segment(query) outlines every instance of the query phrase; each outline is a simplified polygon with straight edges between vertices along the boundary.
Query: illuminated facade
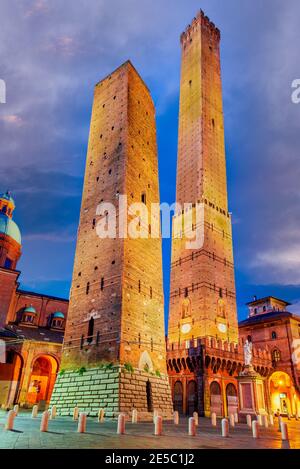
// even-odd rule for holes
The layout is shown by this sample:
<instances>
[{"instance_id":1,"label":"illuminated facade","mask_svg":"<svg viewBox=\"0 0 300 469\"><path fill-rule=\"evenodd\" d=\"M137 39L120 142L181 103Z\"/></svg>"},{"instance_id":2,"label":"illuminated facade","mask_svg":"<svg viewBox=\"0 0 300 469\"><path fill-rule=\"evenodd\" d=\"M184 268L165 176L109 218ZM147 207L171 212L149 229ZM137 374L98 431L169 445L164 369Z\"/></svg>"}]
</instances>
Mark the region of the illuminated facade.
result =
<instances>
[{"instance_id":1,"label":"illuminated facade","mask_svg":"<svg viewBox=\"0 0 300 469\"><path fill-rule=\"evenodd\" d=\"M161 238L123 238L119 230L113 238L99 238L97 226L106 219L107 212L99 213L96 208L103 201L117 206L122 197L127 196L128 204L140 203L149 209L152 203L159 203L158 171L155 118L155 110L149 91L132 64L128 61L95 86L83 193L68 317L65 336L62 364L63 374L58 377L52 400L64 414L71 413L75 403L80 403L81 407L91 414L96 415L100 407L106 408L106 415L112 416L121 411L129 414L135 407L146 419L154 408L169 416L172 410L171 395L167 376L164 325ZM117 208L117 226L121 220L122 229L134 219L121 209ZM153 228L148 220L146 227L147 235ZM82 376L78 376L77 369L82 369Z\"/></svg>"},{"instance_id":2,"label":"illuminated facade","mask_svg":"<svg viewBox=\"0 0 300 469\"><path fill-rule=\"evenodd\" d=\"M4 408L8 408L17 403L25 407L30 407L35 404L39 404L40 408L48 406L60 362L65 322L68 309L68 300L32 292L24 291L19 288L19 281L20 271L16 270L21 253L21 236L20 231L13 219L13 212L15 208L14 200L9 193L0 194L0 336L0 340L5 342L6 347L5 356L5 363L0 363L0 405Z\"/></svg>"},{"instance_id":3,"label":"illuminated facade","mask_svg":"<svg viewBox=\"0 0 300 469\"><path fill-rule=\"evenodd\" d=\"M299 351L300 335L300 317L287 311L287 307L291 304L280 299L269 296L261 299L255 299L248 303L249 314L247 319L239 323L239 332L242 343L246 337L250 335L254 346L257 350L261 350L266 347L271 355L273 368L269 374L266 384L270 409L274 412L279 412L283 415L300 415L300 355Z\"/></svg>"}]
</instances>

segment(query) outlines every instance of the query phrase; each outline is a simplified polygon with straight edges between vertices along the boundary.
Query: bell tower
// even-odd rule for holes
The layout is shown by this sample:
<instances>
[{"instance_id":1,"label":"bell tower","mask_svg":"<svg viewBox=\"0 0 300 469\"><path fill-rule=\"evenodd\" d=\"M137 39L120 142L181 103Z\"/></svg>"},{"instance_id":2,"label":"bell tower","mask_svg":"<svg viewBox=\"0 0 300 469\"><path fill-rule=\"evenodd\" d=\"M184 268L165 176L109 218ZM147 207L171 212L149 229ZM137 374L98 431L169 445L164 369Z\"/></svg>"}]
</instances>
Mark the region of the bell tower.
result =
<instances>
[{"instance_id":1,"label":"bell tower","mask_svg":"<svg viewBox=\"0 0 300 469\"><path fill-rule=\"evenodd\" d=\"M177 172L176 201L183 207L185 203L201 209L201 218L197 223L203 234L203 243L197 250L187 247L186 239L173 237L172 246L172 256L168 343L181 343L197 338L210 337L224 341L238 343L238 333L231 221L231 217L228 211L222 94L220 59L220 32L201 10L181 36L182 59L181 66L180 101ZM172 219L175 225L178 214Z\"/></svg>"}]
</instances>

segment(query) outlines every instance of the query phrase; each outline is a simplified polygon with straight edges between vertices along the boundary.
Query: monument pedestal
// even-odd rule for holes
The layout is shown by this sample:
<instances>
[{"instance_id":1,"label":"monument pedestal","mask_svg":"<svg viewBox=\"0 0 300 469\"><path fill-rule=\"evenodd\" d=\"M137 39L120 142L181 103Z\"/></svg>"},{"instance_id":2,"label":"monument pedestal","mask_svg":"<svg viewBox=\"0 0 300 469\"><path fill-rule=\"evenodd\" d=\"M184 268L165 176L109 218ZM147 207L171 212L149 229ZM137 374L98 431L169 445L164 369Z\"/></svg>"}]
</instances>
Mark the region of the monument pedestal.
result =
<instances>
[{"instance_id":1,"label":"monument pedestal","mask_svg":"<svg viewBox=\"0 0 300 469\"><path fill-rule=\"evenodd\" d=\"M246 421L246 417L249 413L254 419L259 414L267 414L264 389L264 379L259 374L254 371L253 366L250 365L245 367L244 371L240 373L238 377L237 377L239 389L239 402L240 406L239 415L241 423Z\"/></svg>"}]
</instances>

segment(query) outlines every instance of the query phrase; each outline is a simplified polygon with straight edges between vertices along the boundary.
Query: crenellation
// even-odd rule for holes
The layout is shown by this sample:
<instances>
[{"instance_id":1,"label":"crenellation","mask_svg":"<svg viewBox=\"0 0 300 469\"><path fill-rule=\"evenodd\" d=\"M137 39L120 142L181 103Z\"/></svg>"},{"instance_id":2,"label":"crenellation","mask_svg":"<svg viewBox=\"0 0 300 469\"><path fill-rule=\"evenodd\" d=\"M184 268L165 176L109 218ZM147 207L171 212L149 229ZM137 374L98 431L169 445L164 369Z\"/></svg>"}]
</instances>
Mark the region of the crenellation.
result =
<instances>
[{"instance_id":1,"label":"crenellation","mask_svg":"<svg viewBox=\"0 0 300 469\"><path fill-rule=\"evenodd\" d=\"M206 30L219 42L221 36L220 31L210 19L206 16L201 9L197 14L183 32L180 37L180 41L183 46L188 42L186 41L191 41L194 33Z\"/></svg>"}]
</instances>

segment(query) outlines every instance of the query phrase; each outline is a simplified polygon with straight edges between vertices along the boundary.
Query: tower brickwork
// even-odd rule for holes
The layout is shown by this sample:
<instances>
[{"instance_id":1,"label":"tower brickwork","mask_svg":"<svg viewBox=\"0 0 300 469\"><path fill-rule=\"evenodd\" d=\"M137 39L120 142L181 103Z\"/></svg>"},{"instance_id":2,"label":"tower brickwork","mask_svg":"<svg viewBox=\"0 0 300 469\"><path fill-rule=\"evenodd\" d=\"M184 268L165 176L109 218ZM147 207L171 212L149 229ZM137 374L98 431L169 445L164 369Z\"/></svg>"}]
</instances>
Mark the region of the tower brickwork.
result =
<instances>
[{"instance_id":1,"label":"tower brickwork","mask_svg":"<svg viewBox=\"0 0 300 469\"><path fill-rule=\"evenodd\" d=\"M196 222L204 232L204 241L199 249L188 249L185 237L172 240L172 252L169 325L168 339L171 344L202 337L211 337L229 342L237 342L238 338L231 219L228 211L222 97L222 90L220 64L220 32L201 11L181 36L182 57L181 70L179 125L176 199L182 207L187 203L198 204L202 211L201 219Z\"/></svg>"},{"instance_id":2,"label":"tower brickwork","mask_svg":"<svg viewBox=\"0 0 300 469\"><path fill-rule=\"evenodd\" d=\"M135 202L150 210L151 203L159 203L158 168L154 103L146 86L130 62L126 62L113 73L96 85L92 113L83 192L68 319L66 326L62 364L63 374L58 378L52 401L60 405L60 394L64 395L64 410L67 414L76 402L91 413L97 413L98 407L105 407L108 414L112 415L121 410L129 413L134 407L146 414L156 408L167 414L171 412L172 406L166 370L166 361L163 300L161 239L149 237L153 229L151 218L139 220L137 229L147 233L147 237L131 238L130 225L136 221L137 213L127 216L128 207ZM111 238L100 238L98 228L110 213L96 209L102 203L112 203L116 208L116 234ZM80 379L84 382L85 388L68 385L71 376L76 380L76 370L82 370ZM152 222L159 225L159 217Z\"/></svg>"}]
</instances>

